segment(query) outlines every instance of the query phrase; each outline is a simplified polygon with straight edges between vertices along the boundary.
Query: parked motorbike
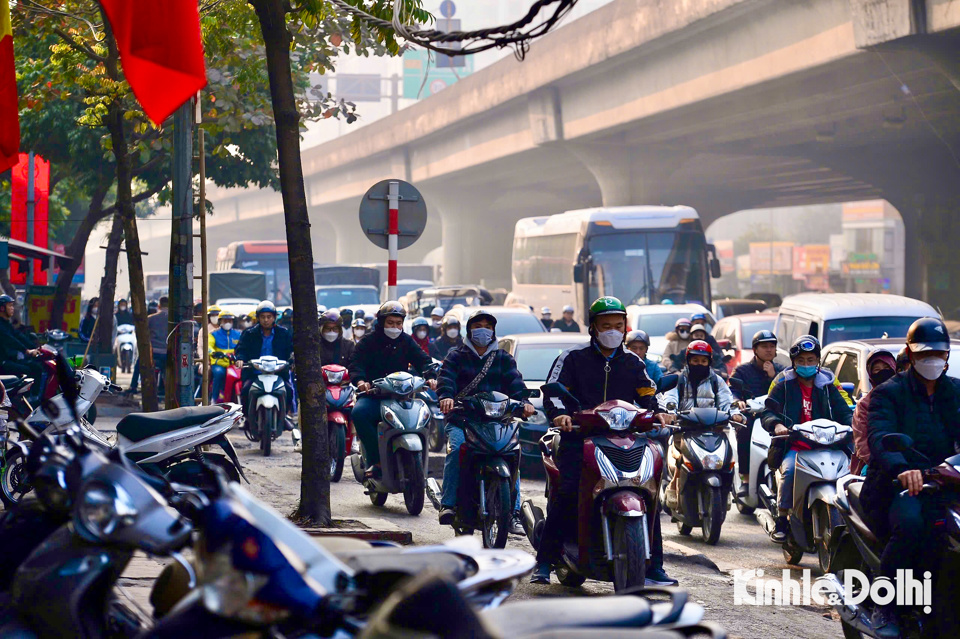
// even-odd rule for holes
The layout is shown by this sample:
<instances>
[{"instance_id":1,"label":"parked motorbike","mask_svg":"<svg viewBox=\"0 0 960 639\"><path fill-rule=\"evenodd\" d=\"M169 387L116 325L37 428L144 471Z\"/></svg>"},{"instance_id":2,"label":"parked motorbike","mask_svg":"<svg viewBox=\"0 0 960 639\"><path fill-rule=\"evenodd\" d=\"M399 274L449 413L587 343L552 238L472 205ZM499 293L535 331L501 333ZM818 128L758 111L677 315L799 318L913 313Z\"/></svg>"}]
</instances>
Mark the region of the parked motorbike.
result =
<instances>
[{"instance_id":1,"label":"parked motorbike","mask_svg":"<svg viewBox=\"0 0 960 639\"><path fill-rule=\"evenodd\" d=\"M244 433L251 441L259 442L261 451L264 456L271 456L273 440L278 438L285 430L288 399L286 385L281 375L289 366L289 362L269 356L251 360L246 364L257 371L257 376L250 388L247 411L247 418L244 422ZM300 439L299 429L293 428L293 438L295 445Z\"/></svg>"},{"instance_id":2,"label":"parked motorbike","mask_svg":"<svg viewBox=\"0 0 960 639\"><path fill-rule=\"evenodd\" d=\"M351 454L351 462L355 476L360 476L373 505L384 506L389 494L402 492L408 514L419 515L424 505L426 480L424 470L427 462L426 429L431 416L430 410L418 395L425 383L424 379L401 371L373 381L372 389L361 394L384 398L381 404L381 420L378 426L378 442L381 464L380 477L365 477L368 456L360 441L359 454Z\"/></svg>"},{"instance_id":3,"label":"parked motorbike","mask_svg":"<svg viewBox=\"0 0 960 639\"><path fill-rule=\"evenodd\" d=\"M646 564L650 557L650 542L659 501L664 450L658 439L670 432L658 428L652 412L639 410L635 405L619 400L609 401L589 410L582 410L577 400L559 383L550 383L542 387L544 403L557 399L573 417L574 424L584 436L584 452L578 513L578 537L564 544L561 562L554 568L561 584L577 587L588 578L613 582L616 591L645 584ZM556 461L560 440L559 430L551 428L541 440L541 450L547 477L547 495L550 503L557 503L559 488L559 472ZM538 549L545 519L541 509L528 500L521 507L523 526L533 547Z\"/></svg>"},{"instance_id":4,"label":"parked motorbike","mask_svg":"<svg viewBox=\"0 0 960 639\"><path fill-rule=\"evenodd\" d=\"M135 326L128 324L122 324L117 327L117 335L114 344L114 353L118 365L122 373L128 373L132 372L132 368L137 360L138 355L135 331Z\"/></svg>"},{"instance_id":5,"label":"parked motorbike","mask_svg":"<svg viewBox=\"0 0 960 639\"><path fill-rule=\"evenodd\" d=\"M768 397L765 402L768 409L779 414L781 422L791 431L788 435L771 437L772 441L787 439L788 445L798 438L811 448L797 452L794 480L793 505L790 511L788 536L782 546L785 560L790 564L798 564L805 552L817 553L821 569L826 573L830 571L831 539L833 532L842 522L836 504L837 480L850 472L850 447L852 439L852 427L822 418L795 425L782 412L782 405Z\"/></svg>"},{"instance_id":6,"label":"parked motorbike","mask_svg":"<svg viewBox=\"0 0 960 639\"><path fill-rule=\"evenodd\" d=\"M328 428L328 440L330 448L330 467L329 476L331 481L339 482L342 476L346 456L353 446L353 431L350 420L350 415L355 403L355 389L350 383L349 372L345 367L338 365L325 365L322 369L326 385L327 418Z\"/></svg>"},{"instance_id":7,"label":"parked motorbike","mask_svg":"<svg viewBox=\"0 0 960 639\"><path fill-rule=\"evenodd\" d=\"M896 433L884 436L882 443L885 450L901 452L910 460L930 469L923 471L923 494L940 494L946 503L945 516L933 524L938 552L933 560L938 568L931 590L933 596L932 609L925 612L922 605L898 606L901 636L907 639L936 636L941 637L955 636L960 628L960 613L957 609L959 591L953 578L960 566L960 454L948 458L941 465L931 468L929 459L913 449L914 441L907 435ZM876 604L867 596L862 603L852 603L851 598L860 592L845 592L843 576L845 570L857 570L867 575L871 582L880 574L880 558L887 540L871 529L861 499L864 477L847 474L838 480L836 505L843 523L837 528L833 541L831 569L833 573L824 578L838 597L839 604L835 608L839 614L845 638L877 637L870 619ZM896 489L903 490L899 480L892 480ZM919 570L914 570L914 578L919 578Z\"/></svg>"},{"instance_id":8,"label":"parked motorbike","mask_svg":"<svg viewBox=\"0 0 960 639\"><path fill-rule=\"evenodd\" d=\"M667 462L669 474L663 485L661 499L681 535L689 535L695 525L701 527L703 539L709 546L718 543L730 501L735 464L732 447L725 431L732 414L715 408L700 407L677 412L677 428L672 429L673 435Z\"/></svg>"},{"instance_id":9,"label":"parked motorbike","mask_svg":"<svg viewBox=\"0 0 960 639\"><path fill-rule=\"evenodd\" d=\"M481 528L483 545L487 548L505 548L517 495L515 488L519 470L519 423L517 419L522 413L524 404L498 392L484 392L464 398L454 406L454 426L464 429L465 441L460 453L460 480L457 492L457 514L452 526L458 535L472 535L475 528ZM429 496L435 507L440 510L441 487L433 477L427 480Z\"/></svg>"}]
</instances>

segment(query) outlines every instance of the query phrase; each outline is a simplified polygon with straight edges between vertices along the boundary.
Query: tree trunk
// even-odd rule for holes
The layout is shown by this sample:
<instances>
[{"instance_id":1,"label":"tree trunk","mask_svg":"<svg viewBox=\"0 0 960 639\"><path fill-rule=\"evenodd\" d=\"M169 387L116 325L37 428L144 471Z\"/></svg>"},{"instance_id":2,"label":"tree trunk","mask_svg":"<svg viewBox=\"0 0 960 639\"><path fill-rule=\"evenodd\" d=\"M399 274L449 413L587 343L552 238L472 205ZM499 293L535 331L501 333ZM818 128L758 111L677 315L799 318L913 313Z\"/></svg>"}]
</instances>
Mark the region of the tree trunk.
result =
<instances>
[{"instance_id":1,"label":"tree trunk","mask_svg":"<svg viewBox=\"0 0 960 639\"><path fill-rule=\"evenodd\" d=\"M50 327L61 327L63 322L67 299L73 278L81 264L90 235L96 224L104 218L103 209L103 202L112 182L112 178L97 185L93 191L86 215L80 222L75 235L65 250L65 254L74 259L67 264L62 265L57 278L51 315Z\"/></svg>"},{"instance_id":2,"label":"tree trunk","mask_svg":"<svg viewBox=\"0 0 960 639\"><path fill-rule=\"evenodd\" d=\"M326 416L325 387L320 364L320 339L314 283L312 246L300 154L299 114L296 104L290 64L290 35L286 27L285 2L281 0L250 0L258 16L265 45L273 109L275 117L280 179L286 229L292 298L294 309L295 356L303 445L300 503L296 513L297 517L321 526L330 525L329 449Z\"/></svg>"},{"instance_id":3,"label":"tree trunk","mask_svg":"<svg viewBox=\"0 0 960 639\"><path fill-rule=\"evenodd\" d=\"M112 352L113 338L113 313L120 248L123 234L123 226L120 216L115 214L109 235L106 253L105 270L101 280L99 296L100 311L96 334L93 338L95 342L92 352L104 354Z\"/></svg>"}]
</instances>

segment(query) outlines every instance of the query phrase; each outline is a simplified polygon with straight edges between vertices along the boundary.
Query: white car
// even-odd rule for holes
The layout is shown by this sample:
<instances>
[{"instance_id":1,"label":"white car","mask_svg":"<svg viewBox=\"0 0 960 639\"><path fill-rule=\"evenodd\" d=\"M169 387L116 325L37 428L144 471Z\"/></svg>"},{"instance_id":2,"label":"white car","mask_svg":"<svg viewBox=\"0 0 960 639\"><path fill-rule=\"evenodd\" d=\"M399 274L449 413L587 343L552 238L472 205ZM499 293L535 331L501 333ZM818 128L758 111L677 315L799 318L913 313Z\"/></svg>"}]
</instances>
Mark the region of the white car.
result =
<instances>
[{"instance_id":1,"label":"white car","mask_svg":"<svg viewBox=\"0 0 960 639\"><path fill-rule=\"evenodd\" d=\"M709 332L716 321L712 313L702 305L693 303L672 305L667 304L651 305L631 305L627 307L627 322L630 330L642 329L649 335L651 342L648 352L653 355L659 356L663 354L667 342L666 335L674 330L675 322L681 318L688 318L695 313L702 313L706 315L709 326L706 327Z\"/></svg>"}]
</instances>

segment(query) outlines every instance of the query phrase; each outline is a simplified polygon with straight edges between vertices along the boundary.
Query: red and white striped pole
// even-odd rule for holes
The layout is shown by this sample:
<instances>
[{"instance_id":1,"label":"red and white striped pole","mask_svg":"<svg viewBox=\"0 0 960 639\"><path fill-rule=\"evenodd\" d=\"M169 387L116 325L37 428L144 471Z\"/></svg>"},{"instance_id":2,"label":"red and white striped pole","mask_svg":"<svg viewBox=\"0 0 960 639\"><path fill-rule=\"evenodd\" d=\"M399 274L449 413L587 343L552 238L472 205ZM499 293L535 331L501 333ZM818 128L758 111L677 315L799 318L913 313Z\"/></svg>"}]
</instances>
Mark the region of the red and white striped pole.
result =
<instances>
[{"instance_id":1,"label":"red and white striped pole","mask_svg":"<svg viewBox=\"0 0 960 639\"><path fill-rule=\"evenodd\" d=\"M388 230L388 300L396 300L397 294L397 278L399 223L399 182L393 181L389 182L388 198L389 211Z\"/></svg>"}]
</instances>

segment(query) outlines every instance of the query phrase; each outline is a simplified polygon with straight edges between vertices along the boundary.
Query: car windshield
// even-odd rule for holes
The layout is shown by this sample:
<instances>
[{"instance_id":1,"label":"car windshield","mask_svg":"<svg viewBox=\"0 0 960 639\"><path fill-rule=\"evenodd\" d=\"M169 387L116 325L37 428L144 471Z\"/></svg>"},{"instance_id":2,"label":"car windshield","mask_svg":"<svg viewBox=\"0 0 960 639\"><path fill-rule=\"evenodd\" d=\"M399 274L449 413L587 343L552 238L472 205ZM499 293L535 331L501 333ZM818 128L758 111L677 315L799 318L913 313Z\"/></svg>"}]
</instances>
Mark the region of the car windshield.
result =
<instances>
[{"instance_id":1,"label":"car windshield","mask_svg":"<svg viewBox=\"0 0 960 639\"><path fill-rule=\"evenodd\" d=\"M496 316L497 320L496 333L498 337L502 337L514 334L547 332L541 321L532 314L522 313L503 313Z\"/></svg>"},{"instance_id":2,"label":"car windshield","mask_svg":"<svg viewBox=\"0 0 960 639\"><path fill-rule=\"evenodd\" d=\"M642 309L637 319L637 326L630 327L635 330L640 329L646 331L650 337L661 337L674 330L675 322L679 319L683 318L687 319L691 316L689 312L681 313L661 313L644 315Z\"/></svg>"},{"instance_id":3,"label":"car windshield","mask_svg":"<svg viewBox=\"0 0 960 639\"><path fill-rule=\"evenodd\" d=\"M578 343L552 343L550 344L522 345L518 346L515 356L518 369L525 381L545 381L553 363L562 352L576 345Z\"/></svg>"},{"instance_id":4,"label":"car windshield","mask_svg":"<svg viewBox=\"0 0 960 639\"><path fill-rule=\"evenodd\" d=\"M889 337L893 338L905 337L910 326L918 317L860 317L825 321L823 345L843 340L854 340Z\"/></svg>"},{"instance_id":5,"label":"car windshield","mask_svg":"<svg viewBox=\"0 0 960 639\"><path fill-rule=\"evenodd\" d=\"M317 290L317 303L325 306L328 308L338 308L344 306L353 306L363 304L378 304L379 298L376 288L360 286L354 287L321 288Z\"/></svg>"},{"instance_id":6,"label":"car windshield","mask_svg":"<svg viewBox=\"0 0 960 639\"><path fill-rule=\"evenodd\" d=\"M771 318L766 320L741 321L741 333L743 336L744 340L752 340L753 335L757 332L763 330L773 331L775 323L775 318Z\"/></svg>"}]
</instances>

